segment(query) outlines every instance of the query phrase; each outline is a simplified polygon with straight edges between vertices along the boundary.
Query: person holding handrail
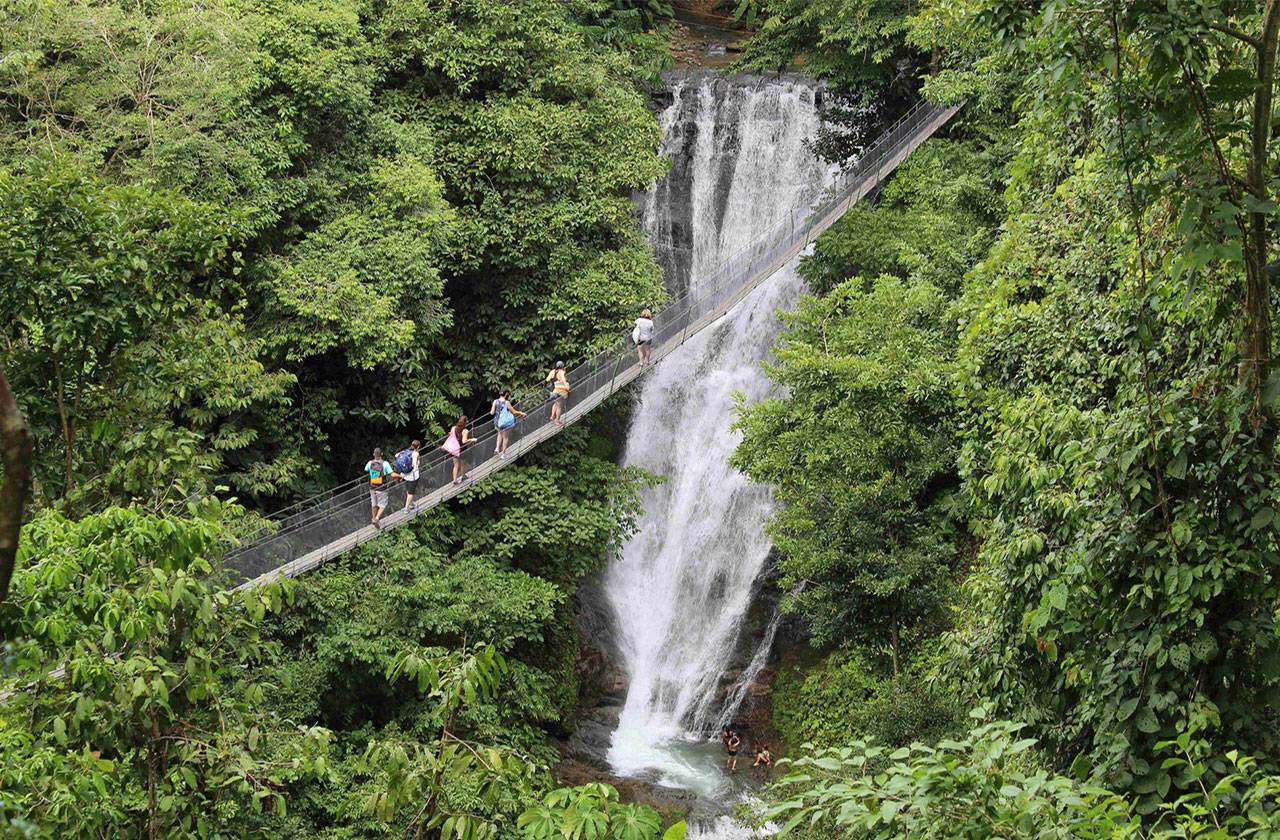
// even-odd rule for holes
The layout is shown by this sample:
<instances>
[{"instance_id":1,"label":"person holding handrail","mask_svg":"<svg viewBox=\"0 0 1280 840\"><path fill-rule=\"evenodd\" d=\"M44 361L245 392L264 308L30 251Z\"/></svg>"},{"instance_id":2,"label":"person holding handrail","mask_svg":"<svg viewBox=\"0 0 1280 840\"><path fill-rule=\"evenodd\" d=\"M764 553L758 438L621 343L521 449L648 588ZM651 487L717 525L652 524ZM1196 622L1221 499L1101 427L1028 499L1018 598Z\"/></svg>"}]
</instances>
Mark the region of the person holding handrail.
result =
<instances>
[{"instance_id":1,"label":"person holding handrail","mask_svg":"<svg viewBox=\"0 0 1280 840\"><path fill-rule=\"evenodd\" d=\"M635 322L635 326L632 332L632 339L636 346L640 367L645 367L650 363L654 326L651 309L645 308Z\"/></svg>"},{"instance_id":2,"label":"person holding handrail","mask_svg":"<svg viewBox=\"0 0 1280 840\"><path fill-rule=\"evenodd\" d=\"M409 447L396 454L395 461L395 468L402 476L405 483L406 497L405 510L409 510L412 506L418 487L420 479L420 452L421 444L420 440L414 440Z\"/></svg>"},{"instance_id":3,"label":"person holding handrail","mask_svg":"<svg viewBox=\"0 0 1280 840\"><path fill-rule=\"evenodd\" d=\"M450 430L440 448L452 457L452 473L454 485L461 485L466 478L463 453L466 446L474 441L467 426L468 416L462 415Z\"/></svg>"},{"instance_id":4,"label":"person holding handrail","mask_svg":"<svg viewBox=\"0 0 1280 840\"><path fill-rule=\"evenodd\" d=\"M381 448L375 448L372 453L372 459L365 464L365 472L369 480L372 516L371 524L376 528L380 528L380 521L388 504L390 479L404 477L395 471L391 463L383 460Z\"/></svg>"},{"instance_id":5,"label":"person holding handrail","mask_svg":"<svg viewBox=\"0 0 1280 840\"><path fill-rule=\"evenodd\" d=\"M509 432L516 425L517 417L522 418L528 415L524 412L516 409L509 399L509 390L503 389L498 397L491 406L491 414L494 418L494 426L497 432L495 455L502 460L506 460L506 452L509 442Z\"/></svg>"},{"instance_id":6,"label":"person holding handrail","mask_svg":"<svg viewBox=\"0 0 1280 840\"><path fill-rule=\"evenodd\" d=\"M564 427L561 417L571 389L565 370L565 362L557 361L554 368L549 372L544 380L544 384L549 385L553 401L550 416L551 421L558 427Z\"/></svg>"}]
</instances>

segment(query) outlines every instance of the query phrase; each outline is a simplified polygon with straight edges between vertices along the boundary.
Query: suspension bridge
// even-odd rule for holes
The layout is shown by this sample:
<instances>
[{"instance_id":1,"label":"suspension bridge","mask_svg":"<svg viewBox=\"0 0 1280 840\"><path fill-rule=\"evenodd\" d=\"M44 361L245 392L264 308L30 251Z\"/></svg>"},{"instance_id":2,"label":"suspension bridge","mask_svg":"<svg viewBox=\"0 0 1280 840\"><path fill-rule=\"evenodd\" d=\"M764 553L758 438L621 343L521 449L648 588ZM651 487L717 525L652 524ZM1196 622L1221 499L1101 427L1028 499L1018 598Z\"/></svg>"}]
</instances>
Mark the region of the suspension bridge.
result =
<instances>
[{"instance_id":1,"label":"suspension bridge","mask_svg":"<svg viewBox=\"0 0 1280 840\"><path fill-rule=\"evenodd\" d=\"M528 415L511 430L506 460L484 453L492 453L496 432L490 430L470 446L469 481L459 486L452 483L451 458L430 446L422 454L418 498L410 508L404 509L404 485L392 484L388 509L378 529L370 524L369 489L365 478L350 481L271 516L266 526L229 553L223 562L235 588L253 587L282 576L295 577L408 522L490 476L561 430L550 419L550 399L542 395L520 401L516 406ZM656 363L723 315L836 222L852 206L875 189L906 158L953 117L960 106L936 106L921 101L880 136L810 207L797 208L759 237L751 248L736 254L690 287L697 290L674 300L655 313L652 360ZM567 426L577 421L642 374L633 345L624 338L618 345L582 363L568 373L572 389L561 420Z\"/></svg>"}]
</instances>

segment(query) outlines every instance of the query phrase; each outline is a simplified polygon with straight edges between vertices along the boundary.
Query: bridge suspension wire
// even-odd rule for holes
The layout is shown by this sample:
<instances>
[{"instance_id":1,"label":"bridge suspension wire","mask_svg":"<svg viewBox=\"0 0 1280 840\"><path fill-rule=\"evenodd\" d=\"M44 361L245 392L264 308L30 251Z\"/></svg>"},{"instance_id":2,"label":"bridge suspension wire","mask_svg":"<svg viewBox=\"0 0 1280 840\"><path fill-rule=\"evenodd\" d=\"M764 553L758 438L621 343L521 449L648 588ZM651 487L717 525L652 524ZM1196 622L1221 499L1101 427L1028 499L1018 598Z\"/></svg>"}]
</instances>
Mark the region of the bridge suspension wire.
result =
<instances>
[{"instance_id":1,"label":"bridge suspension wire","mask_svg":"<svg viewBox=\"0 0 1280 840\"><path fill-rule=\"evenodd\" d=\"M513 402L528 415L510 430L506 460L491 454L497 432L491 428L470 445L469 483L453 485L451 456L432 447L423 448L417 498L412 508L404 511L405 485L392 484L387 511L378 530L370 524L369 486L363 477L339 485L274 514L266 526L227 554L223 565L233 587L252 587L280 576L297 576L409 521L497 471L561 430L550 421L551 399L540 389L533 389ZM952 118L961 106L937 106L921 101L895 122L807 208L795 208L751 245L729 257L680 296L655 312L651 362L655 363L715 321L824 232L852 206L876 188L903 160ZM567 427L642 374L630 337L576 365L568 374L572 389L561 420Z\"/></svg>"}]
</instances>

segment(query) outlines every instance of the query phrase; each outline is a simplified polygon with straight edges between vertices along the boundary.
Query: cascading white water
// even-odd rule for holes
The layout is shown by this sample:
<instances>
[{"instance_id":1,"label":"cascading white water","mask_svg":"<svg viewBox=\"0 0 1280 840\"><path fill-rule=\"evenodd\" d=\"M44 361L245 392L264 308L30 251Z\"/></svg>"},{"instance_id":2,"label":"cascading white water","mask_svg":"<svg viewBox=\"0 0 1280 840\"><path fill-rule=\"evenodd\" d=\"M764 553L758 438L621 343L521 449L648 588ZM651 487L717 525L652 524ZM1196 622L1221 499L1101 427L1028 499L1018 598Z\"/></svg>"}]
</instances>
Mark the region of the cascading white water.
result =
<instances>
[{"instance_id":1,"label":"cascading white water","mask_svg":"<svg viewBox=\"0 0 1280 840\"><path fill-rule=\"evenodd\" d=\"M614 617L614 639L629 680L629 691L608 756L615 771L624 775L656 771L663 782L711 795L723 780L714 753L689 750L689 743L703 739L723 711L718 704L722 677L739 648L739 634L771 545L762 528L772 502L765 488L752 484L728 464L740 437L731 431L734 391L753 402L765 396L769 386L759 366L779 330L775 311L792 303L802 287L793 262L764 283L721 320L672 354L646 376L628 435L624 461L669 478L646 494L639 531L607 571L603 587ZM674 294L692 288L720 262L747 246L795 207L808 206L830 180L832 169L814 158L809 147L819 127L818 90L812 82L789 78L769 80L702 74L673 78L673 101L663 114L664 153L673 159L672 173L648 195L642 213Z\"/></svg>"}]
</instances>

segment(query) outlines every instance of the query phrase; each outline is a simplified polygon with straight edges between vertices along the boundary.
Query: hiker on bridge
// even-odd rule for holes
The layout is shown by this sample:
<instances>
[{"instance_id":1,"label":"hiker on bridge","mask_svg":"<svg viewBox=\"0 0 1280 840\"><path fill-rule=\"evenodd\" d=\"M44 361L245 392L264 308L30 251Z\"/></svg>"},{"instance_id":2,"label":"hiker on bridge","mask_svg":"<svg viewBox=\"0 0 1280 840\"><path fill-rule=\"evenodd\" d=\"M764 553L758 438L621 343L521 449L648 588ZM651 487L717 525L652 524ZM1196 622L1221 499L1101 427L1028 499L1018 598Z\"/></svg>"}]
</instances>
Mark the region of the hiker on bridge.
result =
<instances>
[{"instance_id":1,"label":"hiker on bridge","mask_svg":"<svg viewBox=\"0 0 1280 840\"><path fill-rule=\"evenodd\" d=\"M419 451L422 443L418 440L414 440L409 447L396 454L394 466L396 471L400 473L405 483L406 494L405 511L410 509L418 489L420 478L420 458Z\"/></svg>"},{"instance_id":2,"label":"hiker on bridge","mask_svg":"<svg viewBox=\"0 0 1280 840\"><path fill-rule=\"evenodd\" d=\"M380 522L388 503L390 478L403 478L400 473L396 472L392 464L383 460L381 448L375 448L372 453L372 459L365 464L365 470L369 481L372 516L371 524L376 528L380 528Z\"/></svg>"},{"instance_id":3,"label":"hiker on bridge","mask_svg":"<svg viewBox=\"0 0 1280 840\"><path fill-rule=\"evenodd\" d=\"M551 422L560 428L564 425L561 417L571 389L565 370L565 362L557 361L554 368L548 373L544 380L544 384L549 385L553 402L550 415Z\"/></svg>"},{"instance_id":4,"label":"hiker on bridge","mask_svg":"<svg viewBox=\"0 0 1280 840\"><path fill-rule=\"evenodd\" d=\"M440 448L452 457L453 471L453 485L461 485L466 478L463 456L464 448L474 441L467 426L468 416L462 415L450 430Z\"/></svg>"},{"instance_id":5,"label":"hiker on bridge","mask_svg":"<svg viewBox=\"0 0 1280 840\"><path fill-rule=\"evenodd\" d=\"M632 339L637 349L639 363L642 368L650 364L654 326L651 309L645 308L635 322L635 326L632 332Z\"/></svg>"},{"instance_id":6,"label":"hiker on bridge","mask_svg":"<svg viewBox=\"0 0 1280 840\"><path fill-rule=\"evenodd\" d=\"M509 432L516 424L517 418L525 418L527 414L515 408L509 398L509 390L503 389L498 397L492 404L490 413L494 418L494 426L497 432L495 455L502 460L506 460L506 452L509 442Z\"/></svg>"}]
</instances>

